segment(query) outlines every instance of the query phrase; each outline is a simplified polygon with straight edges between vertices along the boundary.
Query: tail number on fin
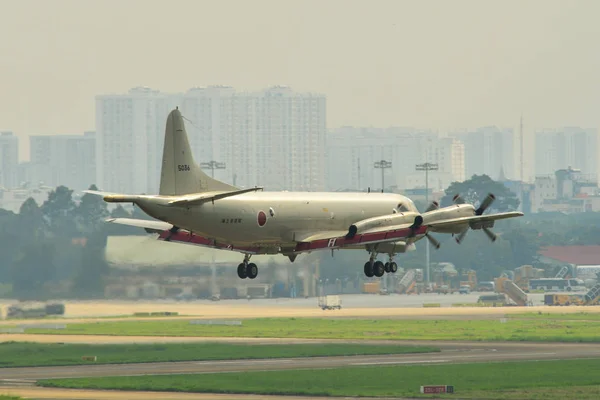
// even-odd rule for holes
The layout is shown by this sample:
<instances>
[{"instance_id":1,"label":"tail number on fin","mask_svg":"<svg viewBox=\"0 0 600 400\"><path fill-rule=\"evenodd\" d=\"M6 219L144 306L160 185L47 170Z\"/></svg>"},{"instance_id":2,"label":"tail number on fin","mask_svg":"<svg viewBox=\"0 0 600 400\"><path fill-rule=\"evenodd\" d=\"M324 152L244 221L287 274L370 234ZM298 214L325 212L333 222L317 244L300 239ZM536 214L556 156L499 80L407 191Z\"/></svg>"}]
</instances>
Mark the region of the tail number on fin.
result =
<instances>
[{"instance_id":1,"label":"tail number on fin","mask_svg":"<svg viewBox=\"0 0 600 400\"><path fill-rule=\"evenodd\" d=\"M178 165L178 171L189 171L191 170L190 166L186 164L187 165Z\"/></svg>"}]
</instances>

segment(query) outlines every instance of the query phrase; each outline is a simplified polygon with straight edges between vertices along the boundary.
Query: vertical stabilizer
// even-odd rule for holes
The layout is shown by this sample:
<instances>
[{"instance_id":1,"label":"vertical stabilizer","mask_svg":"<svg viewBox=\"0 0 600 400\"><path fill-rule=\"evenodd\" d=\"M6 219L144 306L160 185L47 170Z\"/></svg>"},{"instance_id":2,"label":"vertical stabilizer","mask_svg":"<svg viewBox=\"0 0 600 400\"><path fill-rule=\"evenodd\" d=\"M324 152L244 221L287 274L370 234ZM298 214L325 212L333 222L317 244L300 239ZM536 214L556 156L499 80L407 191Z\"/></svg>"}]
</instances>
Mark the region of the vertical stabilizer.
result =
<instances>
[{"instance_id":1,"label":"vertical stabilizer","mask_svg":"<svg viewBox=\"0 0 600 400\"><path fill-rule=\"evenodd\" d=\"M237 188L214 179L204 173L194 160L189 143L182 115L178 108L170 112L167 119L165 133L160 186L159 195L180 195L214 191L226 191L237 190Z\"/></svg>"}]
</instances>

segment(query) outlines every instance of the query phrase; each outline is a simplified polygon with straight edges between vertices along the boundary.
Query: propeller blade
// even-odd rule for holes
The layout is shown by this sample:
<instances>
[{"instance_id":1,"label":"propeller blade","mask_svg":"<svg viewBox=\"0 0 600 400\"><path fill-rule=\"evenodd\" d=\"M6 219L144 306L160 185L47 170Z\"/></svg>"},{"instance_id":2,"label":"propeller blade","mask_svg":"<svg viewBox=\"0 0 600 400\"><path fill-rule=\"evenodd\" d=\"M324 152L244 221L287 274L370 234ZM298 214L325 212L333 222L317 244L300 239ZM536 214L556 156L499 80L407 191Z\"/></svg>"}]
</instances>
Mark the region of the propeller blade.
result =
<instances>
[{"instance_id":1,"label":"propeller blade","mask_svg":"<svg viewBox=\"0 0 600 400\"><path fill-rule=\"evenodd\" d=\"M491 193L489 193L476 211L476 215L480 216L494 201L495 200L495 196Z\"/></svg>"},{"instance_id":2,"label":"propeller blade","mask_svg":"<svg viewBox=\"0 0 600 400\"><path fill-rule=\"evenodd\" d=\"M464 204L465 202L463 198L458 194L457 194L453 197L452 201L453 199L454 204Z\"/></svg>"},{"instance_id":3,"label":"propeller blade","mask_svg":"<svg viewBox=\"0 0 600 400\"><path fill-rule=\"evenodd\" d=\"M468 231L468 229L466 229L458 235L455 239L458 244L460 244L466 235Z\"/></svg>"},{"instance_id":4,"label":"propeller blade","mask_svg":"<svg viewBox=\"0 0 600 400\"><path fill-rule=\"evenodd\" d=\"M488 238L494 243L497 238L497 237L492 231L487 228L482 228L482 229Z\"/></svg>"},{"instance_id":5,"label":"propeller blade","mask_svg":"<svg viewBox=\"0 0 600 400\"><path fill-rule=\"evenodd\" d=\"M435 210L439 208L439 203L437 201L433 201L428 207L425 212L427 213L428 212Z\"/></svg>"},{"instance_id":6,"label":"propeller blade","mask_svg":"<svg viewBox=\"0 0 600 400\"><path fill-rule=\"evenodd\" d=\"M433 237L428 234L425 234L425 236L433 247L436 249L439 249L441 245L440 245L439 241L438 241Z\"/></svg>"}]
</instances>

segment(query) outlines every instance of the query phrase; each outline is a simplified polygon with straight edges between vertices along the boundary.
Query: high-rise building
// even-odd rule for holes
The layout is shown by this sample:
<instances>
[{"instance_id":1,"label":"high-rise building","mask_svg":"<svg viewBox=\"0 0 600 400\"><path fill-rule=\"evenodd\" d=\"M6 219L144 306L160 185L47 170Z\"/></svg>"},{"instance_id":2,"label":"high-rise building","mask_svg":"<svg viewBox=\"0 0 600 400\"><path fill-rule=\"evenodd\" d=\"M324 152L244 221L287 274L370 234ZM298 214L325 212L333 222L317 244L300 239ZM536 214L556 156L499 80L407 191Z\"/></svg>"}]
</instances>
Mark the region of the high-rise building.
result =
<instances>
[{"instance_id":1,"label":"high-rise building","mask_svg":"<svg viewBox=\"0 0 600 400\"><path fill-rule=\"evenodd\" d=\"M537 131L535 135L535 171L536 175L545 175L552 174L557 170L571 167L576 169L580 169L583 174L597 174L598 162L597 164L598 150L597 129L584 129L577 127L566 127L559 129L548 129Z\"/></svg>"},{"instance_id":2,"label":"high-rise building","mask_svg":"<svg viewBox=\"0 0 600 400\"><path fill-rule=\"evenodd\" d=\"M453 133L449 135L459 140L464 143L466 180L470 179L474 175L480 175L485 174L496 181L498 179L502 171L507 179L514 179L518 178L518 174L516 170L515 144L513 130L512 128L501 128L493 126L479 128L475 131L460 133Z\"/></svg>"},{"instance_id":3,"label":"high-rise building","mask_svg":"<svg viewBox=\"0 0 600 400\"><path fill-rule=\"evenodd\" d=\"M42 183L48 186L55 187L62 185L77 191L83 190L96 183L96 132L86 132L82 135L36 135L30 136L30 161L26 166L25 179L35 185Z\"/></svg>"},{"instance_id":4,"label":"high-rise building","mask_svg":"<svg viewBox=\"0 0 600 400\"><path fill-rule=\"evenodd\" d=\"M416 165L426 162L438 163L438 170L429 172L429 187L436 189L445 189L451 182L464 180L464 147L460 141L449 138L439 138L438 134L432 131L423 131L412 128L397 127L385 128L366 128L342 127L329 133L327 137L327 178L329 190L364 190L369 187L380 191L382 183L382 170L374 167L376 162L384 160L392 163L391 168L383 170L383 175L385 190L406 189L425 186L425 173L415 171Z\"/></svg>"},{"instance_id":5,"label":"high-rise building","mask_svg":"<svg viewBox=\"0 0 600 400\"><path fill-rule=\"evenodd\" d=\"M210 86L203 88L194 88L182 94L165 94L145 88L133 88L127 95L97 96L98 168L98 186L105 190L129 193L158 193L166 117L175 106L179 106L184 118L194 157L198 163L214 161L226 164L224 169L205 170L216 178L241 187L263 186L267 190L325 190L324 143L326 128L326 98L319 94L294 92L290 88L277 86L258 92L238 92L227 86Z\"/></svg>"},{"instance_id":6,"label":"high-rise building","mask_svg":"<svg viewBox=\"0 0 600 400\"><path fill-rule=\"evenodd\" d=\"M18 162L19 140L11 131L2 131L0 134L0 187L6 189L11 189L17 187L18 183Z\"/></svg>"},{"instance_id":7,"label":"high-rise building","mask_svg":"<svg viewBox=\"0 0 600 400\"><path fill-rule=\"evenodd\" d=\"M255 125L250 132L254 131L254 138L251 146L256 149L254 157L250 162L256 166L251 169L255 175L256 185L264 186L266 190L321 191L325 190L325 149L326 127L326 99L324 95L311 93L297 93L286 87L276 86L254 94Z\"/></svg>"},{"instance_id":8,"label":"high-rise building","mask_svg":"<svg viewBox=\"0 0 600 400\"><path fill-rule=\"evenodd\" d=\"M165 125L168 112L177 105L179 96L167 94L145 87L135 87L126 94L96 96L96 121L97 143L96 148L97 170L97 186L103 190L124 193L158 193Z\"/></svg>"}]
</instances>

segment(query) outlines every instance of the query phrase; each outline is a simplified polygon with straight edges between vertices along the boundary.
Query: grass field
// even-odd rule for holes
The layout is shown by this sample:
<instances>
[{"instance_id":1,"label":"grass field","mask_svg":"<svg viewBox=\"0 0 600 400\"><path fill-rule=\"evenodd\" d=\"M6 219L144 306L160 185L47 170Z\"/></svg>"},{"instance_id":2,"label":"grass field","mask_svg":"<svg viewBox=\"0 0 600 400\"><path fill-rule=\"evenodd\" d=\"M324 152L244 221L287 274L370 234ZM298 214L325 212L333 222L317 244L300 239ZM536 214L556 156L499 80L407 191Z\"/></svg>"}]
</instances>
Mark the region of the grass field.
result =
<instances>
[{"instance_id":1,"label":"grass field","mask_svg":"<svg viewBox=\"0 0 600 400\"><path fill-rule=\"evenodd\" d=\"M212 325L194 325L185 320L141 321L111 321L91 323L67 324L67 329L59 330L26 329L26 333L39 334L85 334L139 336L184 336L207 337L274 337L278 338L403 339L443 340L532 341L589 342L600 342L600 320L585 322L565 319L541 318L512 318L488 320L420 320L289 318L245 319L242 326Z\"/></svg>"},{"instance_id":2,"label":"grass field","mask_svg":"<svg viewBox=\"0 0 600 400\"><path fill-rule=\"evenodd\" d=\"M18 397L7 395L1 395L0 393L0 400L24 400L20 397Z\"/></svg>"},{"instance_id":3,"label":"grass field","mask_svg":"<svg viewBox=\"0 0 600 400\"><path fill-rule=\"evenodd\" d=\"M204 360L254 359L277 358L364 355L397 354L439 352L439 348L420 346L338 344L258 345L243 345L218 343L164 344L87 345L81 344L9 343L0 343L0 367L47 366L89 364L160 362ZM97 356L96 362L83 361L81 356Z\"/></svg>"},{"instance_id":4,"label":"grass field","mask_svg":"<svg viewBox=\"0 0 600 400\"><path fill-rule=\"evenodd\" d=\"M509 318L520 319L528 319L551 320L573 320L600 321L600 313L589 313L585 312L573 313L547 313L539 312L533 313L526 313L512 314Z\"/></svg>"},{"instance_id":5,"label":"grass field","mask_svg":"<svg viewBox=\"0 0 600 400\"><path fill-rule=\"evenodd\" d=\"M597 374L600 363L599 359L586 360L486 363L446 365L354 367L334 369L183 375L68 379L46 380L40 381L38 385L69 388L170 391L227 393L247 393L293 395L351 396L396 396L427 397L419 393L420 385L453 385L456 393L447 397L490 399L562 399L566 398L595 399L600 397Z\"/></svg>"}]
</instances>

